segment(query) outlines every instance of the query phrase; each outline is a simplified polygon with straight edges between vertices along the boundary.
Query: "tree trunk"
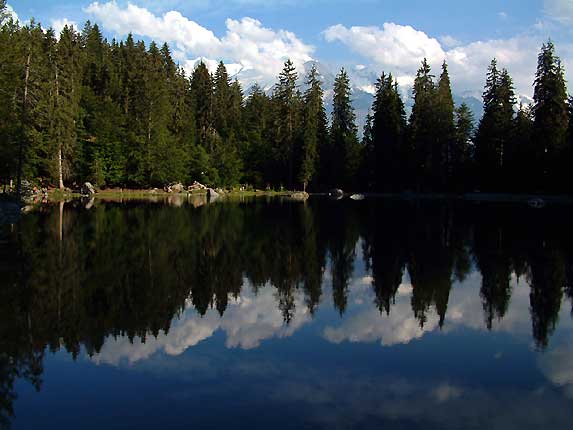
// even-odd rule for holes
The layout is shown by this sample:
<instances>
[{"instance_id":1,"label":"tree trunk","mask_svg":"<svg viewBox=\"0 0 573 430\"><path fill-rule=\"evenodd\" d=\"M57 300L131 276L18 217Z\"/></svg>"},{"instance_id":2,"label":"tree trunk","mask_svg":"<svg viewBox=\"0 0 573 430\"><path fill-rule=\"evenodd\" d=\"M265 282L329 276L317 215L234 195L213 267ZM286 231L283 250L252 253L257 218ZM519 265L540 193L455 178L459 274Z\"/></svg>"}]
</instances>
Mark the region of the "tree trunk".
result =
<instances>
[{"instance_id":1,"label":"tree trunk","mask_svg":"<svg viewBox=\"0 0 573 430\"><path fill-rule=\"evenodd\" d=\"M64 189L63 177L62 158L62 147L61 142L59 147L58 162L58 169L59 185L59 189L62 190Z\"/></svg>"},{"instance_id":2,"label":"tree trunk","mask_svg":"<svg viewBox=\"0 0 573 430\"><path fill-rule=\"evenodd\" d=\"M30 67L31 55L30 50L27 57L25 69L24 92L22 108L22 126L24 131L19 143L18 158L17 185L17 194L18 198L21 198L22 174L23 164L24 141L27 137L25 131L27 124L27 112L28 92L28 88Z\"/></svg>"}]
</instances>

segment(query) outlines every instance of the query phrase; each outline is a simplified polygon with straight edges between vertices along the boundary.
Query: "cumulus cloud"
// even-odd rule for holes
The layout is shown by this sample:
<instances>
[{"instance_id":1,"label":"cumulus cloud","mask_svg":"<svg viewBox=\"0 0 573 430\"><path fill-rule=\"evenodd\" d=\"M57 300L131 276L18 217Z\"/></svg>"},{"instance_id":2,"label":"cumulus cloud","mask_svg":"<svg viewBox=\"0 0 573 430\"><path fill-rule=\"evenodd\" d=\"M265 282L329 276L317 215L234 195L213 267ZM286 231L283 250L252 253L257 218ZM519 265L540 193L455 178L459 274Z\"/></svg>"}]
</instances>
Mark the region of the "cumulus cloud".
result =
<instances>
[{"instance_id":1,"label":"cumulus cloud","mask_svg":"<svg viewBox=\"0 0 573 430\"><path fill-rule=\"evenodd\" d=\"M478 97L483 88L487 68L493 57L497 58L500 66L508 69L513 78L518 93L528 95L532 92L531 87L536 65L536 54L543 40L531 35L521 35L506 39L478 41L467 44L463 44L451 36L442 36L439 41L412 27L386 22L382 27L347 27L340 25L329 27L324 33L325 39L330 42L340 42L355 52L372 61L376 67L399 76L404 85L410 85L422 60L425 57L433 67L436 73L443 60L447 61L450 67L454 89L459 92L468 92Z\"/></svg>"},{"instance_id":2,"label":"cumulus cloud","mask_svg":"<svg viewBox=\"0 0 573 430\"><path fill-rule=\"evenodd\" d=\"M539 364L542 371L549 380L554 384L560 387L563 387L566 394L573 398L573 345L569 342L565 343L562 343L539 358Z\"/></svg>"},{"instance_id":3,"label":"cumulus cloud","mask_svg":"<svg viewBox=\"0 0 573 430\"><path fill-rule=\"evenodd\" d=\"M64 19L56 19L51 21L51 26L53 29L56 35L59 35L64 28L66 26L74 28L77 32L78 28L78 24L74 21L71 21L66 18L62 18Z\"/></svg>"},{"instance_id":4,"label":"cumulus cloud","mask_svg":"<svg viewBox=\"0 0 573 430\"><path fill-rule=\"evenodd\" d=\"M430 61L441 61L446 56L440 44L436 39L428 37L424 32L418 31L410 26L404 26L391 23L384 23L382 28L372 26L368 27L356 26L348 28L340 24L329 27L324 32L325 39L330 42L339 41L346 45L351 49L373 60L377 63L395 67L399 69L410 69L414 67L418 67L422 59L426 58Z\"/></svg>"},{"instance_id":5,"label":"cumulus cloud","mask_svg":"<svg viewBox=\"0 0 573 430\"><path fill-rule=\"evenodd\" d=\"M544 5L545 13L552 19L563 24L573 24L573 0L545 0Z\"/></svg>"},{"instance_id":6,"label":"cumulus cloud","mask_svg":"<svg viewBox=\"0 0 573 430\"><path fill-rule=\"evenodd\" d=\"M363 310L347 318L337 327L327 326L324 331L324 337L329 341L336 344L344 342L369 342L378 341L384 346L409 343L414 340L423 337L424 333L433 331L438 327L439 317L434 313L429 315L423 329L411 311L410 297L412 290L412 285L402 284L398 290L396 303L392 307L390 315L381 314L373 304L374 299L370 289L353 289L351 294L353 295L352 302L362 304Z\"/></svg>"},{"instance_id":7,"label":"cumulus cloud","mask_svg":"<svg viewBox=\"0 0 573 430\"><path fill-rule=\"evenodd\" d=\"M7 4L6 7L6 12L11 16L14 21L19 21L18 15L17 14L11 5Z\"/></svg>"},{"instance_id":8,"label":"cumulus cloud","mask_svg":"<svg viewBox=\"0 0 573 430\"><path fill-rule=\"evenodd\" d=\"M105 3L94 2L85 8L86 13L92 16L108 30L122 36L132 33L139 36L148 37L157 41L170 43L183 67L190 71L199 59L207 59L214 63L222 59L235 71L249 72L250 81L273 82L287 58L291 59L298 68L306 62L312 60L313 47L304 43L292 32L267 28L258 20L247 17L238 20L226 19L226 34L220 38L210 30L187 18L177 11L169 11L159 16L154 14L147 9L129 3L123 8L114 1Z\"/></svg>"},{"instance_id":9,"label":"cumulus cloud","mask_svg":"<svg viewBox=\"0 0 573 430\"><path fill-rule=\"evenodd\" d=\"M226 334L226 347L231 348L252 349L258 347L262 341L275 337L280 338L289 337L310 320L310 316L302 295L297 295L295 299L295 311L293 320L285 326L283 316L278 306L275 290L269 286L260 291L256 296L251 292L245 290L236 301L230 302L222 319L214 308L201 318L190 303L182 316L173 322L172 327L167 334L161 333L157 338L151 337L144 342L137 337L132 343L127 337L108 337L99 354L95 355L93 359L96 363L118 365L124 360L131 364L144 360L161 351L168 355L175 356L180 355L190 348L211 337L219 330Z\"/></svg>"}]
</instances>

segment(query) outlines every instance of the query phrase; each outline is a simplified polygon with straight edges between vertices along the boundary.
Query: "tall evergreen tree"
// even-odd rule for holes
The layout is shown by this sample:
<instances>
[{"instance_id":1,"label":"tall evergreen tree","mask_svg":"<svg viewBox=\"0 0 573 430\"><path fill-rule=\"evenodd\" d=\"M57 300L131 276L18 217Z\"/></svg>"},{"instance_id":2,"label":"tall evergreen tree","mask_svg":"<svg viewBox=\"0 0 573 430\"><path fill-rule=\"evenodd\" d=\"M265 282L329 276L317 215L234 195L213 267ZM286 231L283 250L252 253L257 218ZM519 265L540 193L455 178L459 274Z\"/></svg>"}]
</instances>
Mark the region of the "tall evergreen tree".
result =
<instances>
[{"instance_id":1,"label":"tall evergreen tree","mask_svg":"<svg viewBox=\"0 0 573 430\"><path fill-rule=\"evenodd\" d=\"M278 78L278 82L275 87L273 97L275 108L275 151L278 170L279 174L278 181L281 184L293 185L295 180L294 161L297 139L297 125L299 101L296 88L298 75L291 60L287 60Z\"/></svg>"},{"instance_id":2,"label":"tall evergreen tree","mask_svg":"<svg viewBox=\"0 0 573 430\"><path fill-rule=\"evenodd\" d=\"M404 169L407 164L407 156L405 149L406 116L403 102L398 91L397 83L392 76L383 74L376 83L376 92L372 108L372 138L374 153L374 168L376 188L380 191L386 191L395 190L403 186Z\"/></svg>"},{"instance_id":3,"label":"tall evergreen tree","mask_svg":"<svg viewBox=\"0 0 573 430\"><path fill-rule=\"evenodd\" d=\"M191 79L191 93L193 101L193 109L195 113L196 127L198 135L198 144L203 146L209 153L213 151L213 147L211 137L213 129L213 84L212 77L205 63L201 61L194 70Z\"/></svg>"},{"instance_id":4,"label":"tall evergreen tree","mask_svg":"<svg viewBox=\"0 0 573 430\"><path fill-rule=\"evenodd\" d=\"M476 167L480 185L488 190L502 190L507 189L507 174L504 168L506 147L511 138L513 127L513 122L515 99L512 80L506 69L499 71L497 67L497 61L493 59L489 68L483 97L484 103L484 114L479 125L476 137Z\"/></svg>"},{"instance_id":5,"label":"tall evergreen tree","mask_svg":"<svg viewBox=\"0 0 573 430\"><path fill-rule=\"evenodd\" d=\"M451 156L451 164L453 168L453 174L454 190L461 191L467 188L470 183L473 165L472 164L473 155L472 150L472 142L474 130L474 119L473 114L466 103L462 103L455 111L456 120L454 144Z\"/></svg>"},{"instance_id":6,"label":"tall evergreen tree","mask_svg":"<svg viewBox=\"0 0 573 430\"><path fill-rule=\"evenodd\" d=\"M303 189L306 191L307 186L314 178L316 174L319 160L318 158L319 150L324 144L324 142L327 137L327 122L326 113L323 102L324 93L322 89L321 83L316 66L313 65L306 79L307 89L304 95L304 102L303 135L301 153L301 158L298 177L299 182L303 184Z\"/></svg>"},{"instance_id":7,"label":"tall evergreen tree","mask_svg":"<svg viewBox=\"0 0 573 430\"><path fill-rule=\"evenodd\" d=\"M451 182L453 178L454 162L454 147L455 137L454 114L454 103L451 88L451 83L446 62L442 63L442 70L437 88L436 113L436 130L437 140L436 144L440 152L441 163L440 170L441 173L440 184L441 189L453 189Z\"/></svg>"},{"instance_id":8,"label":"tall evergreen tree","mask_svg":"<svg viewBox=\"0 0 573 430\"><path fill-rule=\"evenodd\" d=\"M80 88L81 80L79 41L78 36L72 27L65 26L61 33L57 46L56 64L54 78L54 88L55 128L54 140L56 151L57 175L60 190L64 188L64 177L70 177L71 173L73 152L77 141L76 126L79 115Z\"/></svg>"},{"instance_id":9,"label":"tall evergreen tree","mask_svg":"<svg viewBox=\"0 0 573 430\"><path fill-rule=\"evenodd\" d=\"M333 106L331 126L331 147L333 163L331 167L336 176L332 185L341 184L352 187L356 186L355 178L360 164L361 148L357 135L357 127L355 122L356 116L351 101L351 95L350 82L347 74L345 70L341 69L340 73L336 76L334 84Z\"/></svg>"},{"instance_id":10,"label":"tall evergreen tree","mask_svg":"<svg viewBox=\"0 0 573 430\"><path fill-rule=\"evenodd\" d=\"M410 136L414 160L414 169L413 173L417 179L417 188L423 188L436 189L439 185L441 175L442 151L436 139L436 112L435 108L436 100L436 89L430 67L426 59L424 59L415 79L413 91L414 103L410 119Z\"/></svg>"},{"instance_id":11,"label":"tall evergreen tree","mask_svg":"<svg viewBox=\"0 0 573 430\"><path fill-rule=\"evenodd\" d=\"M534 103L533 107L534 123L533 138L536 143L535 153L537 161L537 177L542 187L557 189L561 188L565 181L565 169L570 168L561 162L563 157L565 145L568 120L567 115L567 97L564 74L560 59L555 53L555 48L553 42L549 41L542 46L539 56L536 75L534 83Z\"/></svg>"},{"instance_id":12,"label":"tall evergreen tree","mask_svg":"<svg viewBox=\"0 0 573 430\"><path fill-rule=\"evenodd\" d=\"M221 61L218 66L213 79L214 84L213 101L213 119L214 127L223 138L228 137L228 123L227 119L230 100L230 81L225 64Z\"/></svg>"}]
</instances>

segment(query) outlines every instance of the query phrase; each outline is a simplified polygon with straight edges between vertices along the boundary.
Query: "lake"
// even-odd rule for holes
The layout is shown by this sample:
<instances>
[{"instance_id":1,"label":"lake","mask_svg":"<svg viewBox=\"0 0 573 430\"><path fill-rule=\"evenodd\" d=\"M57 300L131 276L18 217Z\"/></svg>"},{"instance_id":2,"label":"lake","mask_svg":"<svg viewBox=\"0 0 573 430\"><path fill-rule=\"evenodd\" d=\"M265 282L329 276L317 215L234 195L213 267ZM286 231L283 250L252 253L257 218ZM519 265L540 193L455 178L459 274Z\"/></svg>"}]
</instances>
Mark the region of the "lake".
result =
<instances>
[{"instance_id":1,"label":"lake","mask_svg":"<svg viewBox=\"0 0 573 430\"><path fill-rule=\"evenodd\" d=\"M431 201L364 200L313 198L304 204L279 198L238 199L207 204L202 200L104 201L43 205L24 215L18 225L1 227L0 245L0 428L25 429L163 429L213 428L290 429L398 428L403 429L570 428L573 421L573 211L565 208L533 209L523 206Z\"/></svg>"}]
</instances>

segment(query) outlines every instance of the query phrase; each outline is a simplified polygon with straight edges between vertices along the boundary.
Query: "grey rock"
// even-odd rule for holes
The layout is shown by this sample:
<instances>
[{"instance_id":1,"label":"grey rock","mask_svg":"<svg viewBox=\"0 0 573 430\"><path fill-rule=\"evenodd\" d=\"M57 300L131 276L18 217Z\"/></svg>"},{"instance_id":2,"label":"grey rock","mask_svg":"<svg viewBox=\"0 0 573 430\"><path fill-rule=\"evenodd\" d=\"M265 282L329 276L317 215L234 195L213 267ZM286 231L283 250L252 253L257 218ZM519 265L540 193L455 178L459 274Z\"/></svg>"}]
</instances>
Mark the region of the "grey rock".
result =
<instances>
[{"instance_id":1,"label":"grey rock","mask_svg":"<svg viewBox=\"0 0 573 430\"><path fill-rule=\"evenodd\" d=\"M309 194L305 192L295 192L289 195L289 197L290 199L298 201L305 201L309 198Z\"/></svg>"},{"instance_id":2,"label":"grey rock","mask_svg":"<svg viewBox=\"0 0 573 430\"><path fill-rule=\"evenodd\" d=\"M86 182L82 185L80 193L85 196L90 196L95 194L96 192L95 188L90 182Z\"/></svg>"},{"instance_id":3,"label":"grey rock","mask_svg":"<svg viewBox=\"0 0 573 430\"><path fill-rule=\"evenodd\" d=\"M215 199L219 197L219 193L217 193L214 189L210 188L208 188L208 193L209 199Z\"/></svg>"}]
</instances>

